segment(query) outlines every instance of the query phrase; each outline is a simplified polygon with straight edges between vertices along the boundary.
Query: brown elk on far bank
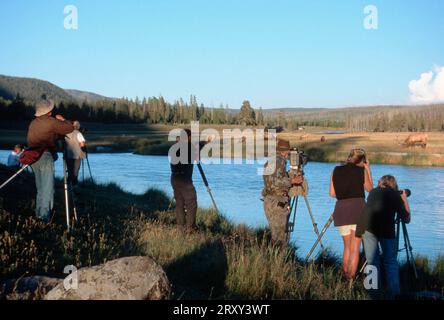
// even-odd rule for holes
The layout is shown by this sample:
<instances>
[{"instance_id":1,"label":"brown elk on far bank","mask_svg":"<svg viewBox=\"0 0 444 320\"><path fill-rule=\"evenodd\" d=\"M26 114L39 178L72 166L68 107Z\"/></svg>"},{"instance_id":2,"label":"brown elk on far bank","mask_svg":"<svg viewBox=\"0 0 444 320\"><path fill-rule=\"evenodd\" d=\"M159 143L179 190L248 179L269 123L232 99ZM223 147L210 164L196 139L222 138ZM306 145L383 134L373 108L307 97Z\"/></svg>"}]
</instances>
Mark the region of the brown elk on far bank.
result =
<instances>
[{"instance_id":1,"label":"brown elk on far bank","mask_svg":"<svg viewBox=\"0 0 444 320\"><path fill-rule=\"evenodd\" d=\"M411 134L403 141L405 142L399 143L403 146L408 147L421 146L422 148L426 148L428 141L428 134L424 133L414 133L416 134Z\"/></svg>"}]
</instances>

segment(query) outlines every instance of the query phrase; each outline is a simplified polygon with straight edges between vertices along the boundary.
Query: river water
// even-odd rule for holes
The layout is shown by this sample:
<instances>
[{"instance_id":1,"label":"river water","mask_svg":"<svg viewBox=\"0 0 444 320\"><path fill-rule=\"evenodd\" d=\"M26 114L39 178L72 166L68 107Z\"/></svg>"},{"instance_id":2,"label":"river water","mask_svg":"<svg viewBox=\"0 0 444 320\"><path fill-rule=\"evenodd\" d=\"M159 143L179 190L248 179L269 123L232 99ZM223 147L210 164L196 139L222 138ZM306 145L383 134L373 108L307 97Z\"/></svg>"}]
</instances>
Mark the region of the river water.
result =
<instances>
[{"instance_id":1,"label":"river water","mask_svg":"<svg viewBox=\"0 0 444 320\"><path fill-rule=\"evenodd\" d=\"M373 177L375 181L384 174L391 174L397 177L400 187L412 189L412 195L409 199L412 211L412 221L408 228L414 254L425 255L433 259L444 253L444 168L424 168L390 165L372 165ZM240 164L204 165L204 169L218 206L225 216L234 222L246 224L253 227L266 225L266 220L261 199L261 192L263 185L262 176L257 174L257 170L263 164ZM172 191L169 181L170 175L168 158L164 156L143 156L125 153L119 154L90 154L90 163L94 179L100 183L115 182L127 191L141 194L149 188L157 188L163 190L171 197ZM335 202L328 194L330 174L336 164L309 162L304 170L310 186L308 198L320 230L324 226L332 212ZM316 239L308 212L304 202L300 201L298 206L295 229L291 239L299 248L299 254L302 258L309 250ZM334 252L340 254L342 247L342 240L335 228L331 226L326 233L323 242ZM211 201L196 167L194 177L200 207L211 207ZM62 176L62 161L58 160L56 166L56 176ZM0 162L5 163L9 151L1 150L0 155ZM405 257L405 253L401 253L401 259ZM86 167L85 176L89 175Z\"/></svg>"}]
</instances>

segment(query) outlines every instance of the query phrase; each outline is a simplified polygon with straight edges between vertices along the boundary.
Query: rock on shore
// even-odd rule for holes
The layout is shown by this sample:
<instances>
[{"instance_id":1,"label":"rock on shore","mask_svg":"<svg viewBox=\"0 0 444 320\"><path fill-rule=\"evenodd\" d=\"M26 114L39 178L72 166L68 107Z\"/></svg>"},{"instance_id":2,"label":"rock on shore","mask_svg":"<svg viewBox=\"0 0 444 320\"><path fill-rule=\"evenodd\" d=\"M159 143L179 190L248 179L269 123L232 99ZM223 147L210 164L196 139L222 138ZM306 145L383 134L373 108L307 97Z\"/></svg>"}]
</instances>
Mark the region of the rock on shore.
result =
<instances>
[{"instance_id":1,"label":"rock on shore","mask_svg":"<svg viewBox=\"0 0 444 320\"><path fill-rule=\"evenodd\" d=\"M78 287L66 290L64 284L60 283L45 296L45 300L156 300L165 299L169 297L171 287L168 279L162 268L152 259L148 257L136 256L138 257L127 257L114 260L98 266L82 268L77 271Z\"/></svg>"}]
</instances>

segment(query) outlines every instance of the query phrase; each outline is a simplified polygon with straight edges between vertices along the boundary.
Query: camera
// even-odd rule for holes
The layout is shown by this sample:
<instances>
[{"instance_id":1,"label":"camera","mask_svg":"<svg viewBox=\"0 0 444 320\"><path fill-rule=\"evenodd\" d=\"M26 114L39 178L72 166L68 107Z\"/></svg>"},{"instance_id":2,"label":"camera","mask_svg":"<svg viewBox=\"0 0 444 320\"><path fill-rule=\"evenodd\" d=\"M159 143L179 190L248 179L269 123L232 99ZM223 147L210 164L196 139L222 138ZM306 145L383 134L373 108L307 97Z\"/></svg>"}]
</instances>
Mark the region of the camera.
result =
<instances>
[{"instance_id":1,"label":"camera","mask_svg":"<svg viewBox=\"0 0 444 320\"><path fill-rule=\"evenodd\" d=\"M402 195L403 191L405 191L407 197L410 197L411 194L411 190L409 189L402 189L404 190L399 190L399 194Z\"/></svg>"},{"instance_id":2,"label":"camera","mask_svg":"<svg viewBox=\"0 0 444 320\"><path fill-rule=\"evenodd\" d=\"M295 148L290 151L290 169L296 171L302 171L303 167L307 164L308 160L308 156L306 155L305 155L304 151L297 149L299 148Z\"/></svg>"},{"instance_id":3,"label":"camera","mask_svg":"<svg viewBox=\"0 0 444 320\"><path fill-rule=\"evenodd\" d=\"M290 151L289 159L290 157L290 170L289 174L290 178L297 176L304 176L304 167L308 161L308 157L303 151L298 149L299 148L295 148ZM307 195L308 191L308 184L306 179L304 178L302 183L293 185L290 189L288 193L289 197L295 197L301 195Z\"/></svg>"}]
</instances>

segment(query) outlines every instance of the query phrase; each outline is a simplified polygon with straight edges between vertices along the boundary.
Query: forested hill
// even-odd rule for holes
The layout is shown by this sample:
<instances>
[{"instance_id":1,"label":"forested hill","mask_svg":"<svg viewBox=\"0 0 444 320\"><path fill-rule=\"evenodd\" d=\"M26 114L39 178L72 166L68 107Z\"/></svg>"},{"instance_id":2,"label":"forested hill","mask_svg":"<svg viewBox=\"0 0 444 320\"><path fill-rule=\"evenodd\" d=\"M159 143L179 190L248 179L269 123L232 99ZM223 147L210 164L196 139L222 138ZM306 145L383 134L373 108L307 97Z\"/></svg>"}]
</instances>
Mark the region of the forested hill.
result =
<instances>
[{"instance_id":1,"label":"forested hill","mask_svg":"<svg viewBox=\"0 0 444 320\"><path fill-rule=\"evenodd\" d=\"M6 100L13 100L19 95L28 103L34 103L40 99L43 94L45 94L53 99L57 102L70 102L75 100L75 98L63 89L47 81L31 78L13 77L2 75L0 75L0 96Z\"/></svg>"},{"instance_id":2,"label":"forested hill","mask_svg":"<svg viewBox=\"0 0 444 320\"><path fill-rule=\"evenodd\" d=\"M12 121L29 120L33 118L35 102L44 94L56 101L58 111L70 119L95 122L112 123L188 124L193 120L198 121L203 124L234 124L251 126L282 127L289 130L294 130L301 126L314 126L344 128L350 131L444 131L444 104L417 106L380 106L337 108L333 109L325 108L295 108L263 109L259 106L251 106L249 101L245 100L241 106L234 106L234 110L222 105L209 108L203 104L198 102L196 96L191 95L188 100L179 99L174 101L167 101L161 96L130 99L126 98L108 98L94 93L76 90L65 90L46 81L36 79L0 76L0 119L4 121Z\"/></svg>"},{"instance_id":3,"label":"forested hill","mask_svg":"<svg viewBox=\"0 0 444 320\"><path fill-rule=\"evenodd\" d=\"M77 90L73 89L65 89L65 91L77 100L82 102L85 101L91 102L95 102L103 100L108 100L110 101L115 99L107 97L95 93L84 91Z\"/></svg>"}]
</instances>

